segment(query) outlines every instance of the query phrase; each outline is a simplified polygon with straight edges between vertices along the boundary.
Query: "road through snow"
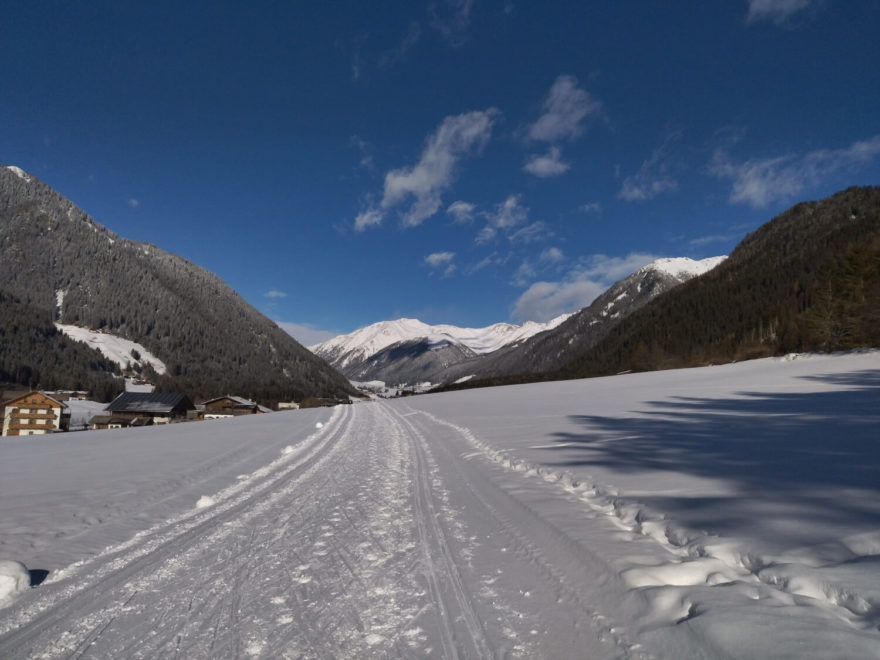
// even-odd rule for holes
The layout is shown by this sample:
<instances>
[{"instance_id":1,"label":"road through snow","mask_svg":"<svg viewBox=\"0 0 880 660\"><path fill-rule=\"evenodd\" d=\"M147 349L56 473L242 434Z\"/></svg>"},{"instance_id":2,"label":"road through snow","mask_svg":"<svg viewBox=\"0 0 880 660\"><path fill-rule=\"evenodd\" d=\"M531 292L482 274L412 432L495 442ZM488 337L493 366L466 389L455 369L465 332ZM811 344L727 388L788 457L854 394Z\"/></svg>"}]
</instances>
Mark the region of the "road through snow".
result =
<instances>
[{"instance_id":1,"label":"road through snow","mask_svg":"<svg viewBox=\"0 0 880 660\"><path fill-rule=\"evenodd\" d=\"M473 448L454 429L380 402L336 408L329 422L301 443L289 446L278 460L198 507L59 572L5 611L0 624L0 654L4 657L287 657L291 658L364 657L601 657L630 655L633 649L578 592L578 580L590 574L593 557L578 558L578 549L561 536L552 556L543 554L550 534L560 534L494 485L479 465L460 456Z\"/></svg>"}]
</instances>

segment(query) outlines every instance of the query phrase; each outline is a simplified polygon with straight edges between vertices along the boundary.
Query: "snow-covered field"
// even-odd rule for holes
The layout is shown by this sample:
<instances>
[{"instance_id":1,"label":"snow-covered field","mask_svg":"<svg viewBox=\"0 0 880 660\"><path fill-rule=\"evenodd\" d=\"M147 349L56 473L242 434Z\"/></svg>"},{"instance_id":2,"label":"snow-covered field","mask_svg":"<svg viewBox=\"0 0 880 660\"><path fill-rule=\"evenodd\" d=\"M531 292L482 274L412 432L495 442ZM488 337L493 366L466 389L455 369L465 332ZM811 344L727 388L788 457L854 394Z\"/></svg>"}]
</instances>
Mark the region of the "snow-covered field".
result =
<instances>
[{"instance_id":1,"label":"snow-covered field","mask_svg":"<svg viewBox=\"0 0 880 660\"><path fill-rule=\"evenodd\" d=\"M750 362L727 366L432 395L238 419L138 429L2 439L0 450L0 561L0 583L12 597L24 562L39 586L19 594L0 613L0 657L265 657L270 658L383 657L880 658L880 352Z\"/></svg>"}]
</instances>

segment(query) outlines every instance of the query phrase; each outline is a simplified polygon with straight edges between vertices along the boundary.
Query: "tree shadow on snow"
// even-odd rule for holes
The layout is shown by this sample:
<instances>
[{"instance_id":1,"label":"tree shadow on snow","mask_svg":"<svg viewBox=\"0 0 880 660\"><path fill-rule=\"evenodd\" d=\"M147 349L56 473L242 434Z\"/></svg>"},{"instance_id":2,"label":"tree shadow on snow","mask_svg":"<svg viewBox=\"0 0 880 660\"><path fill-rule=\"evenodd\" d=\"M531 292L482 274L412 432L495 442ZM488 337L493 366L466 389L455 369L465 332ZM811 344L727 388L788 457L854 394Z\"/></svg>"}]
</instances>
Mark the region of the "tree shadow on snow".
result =
<instances>
[{"instance_id":1,"label":"tree shadow on snow","mask_svg":"<svg viewBox=\"0 0 880 660\"><path fill-rule=\"evenodd\" d=\"M560 445L549 450L566 454L565 458L549 464L563 466L600 466L622 472L669 471L722 480L741 494L752 492L756 501L766 494L803 503L813 498L817 499L816 516L827 516L830 521L842 517L867 523L880 524L876 497L864 502L852 497L837 497L829 507L830 489L859 488L880 491L880 370L868 370L849 374L813 377L809 379L838 386L840 390L808 393L791 393L754 390L737 394L742 398L678 397L646 403L647 407L626 418L579 414L571 417L580 427L577 432L557 433L555 439ZM687 499L686 507L700 518L698 508L705 508L705 519L711 519L713 509L724 504L726 497ZM672 508L685 505L683 499L654 497L654 502Z\"/></svg>"},{"instance_id":2,"label":"tree shadow on snow","mask_svg":"<svg viewBox=\"0 0 880 660\"><path fill-rule=\"evenodd\" d=\"M49 574L49 570L39 569L29 569L30 579L30 587L36 587L43 583Z\"/></svg>"}]
</instances>

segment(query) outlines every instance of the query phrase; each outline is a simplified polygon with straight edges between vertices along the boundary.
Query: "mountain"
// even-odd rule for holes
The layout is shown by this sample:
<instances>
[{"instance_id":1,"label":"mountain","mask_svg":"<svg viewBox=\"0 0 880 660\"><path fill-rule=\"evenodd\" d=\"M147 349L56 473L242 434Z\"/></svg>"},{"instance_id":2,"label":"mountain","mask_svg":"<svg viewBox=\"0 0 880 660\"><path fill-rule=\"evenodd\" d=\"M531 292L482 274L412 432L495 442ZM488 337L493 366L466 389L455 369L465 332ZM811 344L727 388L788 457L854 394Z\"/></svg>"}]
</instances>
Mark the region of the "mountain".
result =
<instances>
[{"instance_id":1,"label":"mountain","mask_svg":"<svg viewBox=\"0 0 880 660\"><path fill-rule=\"evenodd\" d=\"M576 355L555 377L577 377L610 374L626 370L646 370L694 366L806 351L828 351L880 346L880 186L850 188L820 201L799 203L744 238L725 262L713 270L652 301L613 328L600 343Z\"/></svg>"},{"instance_id":2,"label":"mountain","mask_svg":"<svg viewBox=\"0 0 880 660\"><path fill-rule=\"evenodd\" d=\"M458 364L445 372L437 382L450 383L472 377L480 379L502 377L517 374L535 374L557 370L598 342L622 320L657 297L691 279L709 272L725 260L724 255L696 261L688 258L665 258L656 260L614 284L589 306L570 316L561 324L535 335L523 342L477 359Z\"/></svg>"},{"instance_id":3,"label":"mountain","mask_svg":"<svg viewBox=\"0 0 880 660\"><path fill-rule=\"evenodd\" d=\"M431 374L452 364L480 355L491 353L505 346L512 345L562 323L568 316L564 315L545 323L528 322L521 325L499 323L483 328L462 328L451 325L428 325L418 320L405 318L375 323L345 335L340 335L310 348L354 381L383 380L395 383L412 383L422 380L430 380Z\"/></svg>"},{"instance_id":4,"label":"mountain","mask_svg":"<svg viewBox=\"0 0 880 660\"><path fill-rule=\"evenodd\" d=\"M529 322L520 326L501 323L479 329L469 329L446 325L431 326L410 318L377 323L348 334L333 338L312 349L354 381L380 380L393 384L430 382L434 384L449 384L474 378L481 379L554 370L562 367L572 355L578 354L601 339L618 322L657 296L691 278L711 270L726 257L714 257L700 261L683 258L668 258L655 261L612 286L588 307L574 314L560 316L545 324Z\"/></svg>"},{"instance_id":5,"label":"mountain","mask_svg":"<svg viewBox=\"0 0 880 660\"><path fill-rule=\"evenodd\" d=\"M89 374L105 379L116 367L97 352L63 337L53 322L109 333L142 345L168 368L163 376L147 365L144 372L162 389L184 391L196 398L235 393L270 402L308 397L345 397L354 393L349 382L250 305L217 276L188 261L149 244L123 239L94 221L78 207L32 175L14 167L0 167L0 293L25 314L20 324L5 318L0 380L42 387L74 387L73 383ZM77 345L78 355L69 354L70 345Z\"/></svg>"}]
</instances>

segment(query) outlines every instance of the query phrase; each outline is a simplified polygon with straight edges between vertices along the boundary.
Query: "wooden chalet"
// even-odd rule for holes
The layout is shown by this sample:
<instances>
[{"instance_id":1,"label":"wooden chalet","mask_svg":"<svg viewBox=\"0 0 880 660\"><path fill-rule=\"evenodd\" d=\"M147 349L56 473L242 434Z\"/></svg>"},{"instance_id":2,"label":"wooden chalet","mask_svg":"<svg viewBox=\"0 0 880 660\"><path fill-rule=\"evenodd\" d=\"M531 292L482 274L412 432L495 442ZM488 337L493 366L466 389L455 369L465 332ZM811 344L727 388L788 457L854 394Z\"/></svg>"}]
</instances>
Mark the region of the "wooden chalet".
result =
<instances>
[{"instance_id":1,"label":"wooden chalet","mask_svg":"<svg viewBox=\"0 0 880 660\"><path fill-rule=\"evenodd\" d=\"M226 395L212 399L201 404L203 409L199 415L204 419L211 419L226 418L235 416L257 414L262 414L265 410L255 402L238 396Z\"/></svg>"},{"instance_id":2,"label":"wooden chalet","mask_svg":"<svg viewBox=\"0 0 880 660\"><path fill-rule=\"evenodd\" d=\"M114 417L134 419L135 418L149 418L153 424L165 424L186 418L188 412L196 408L191 401L185 394L175 393L123 392L105 408L105 412Z\"/></svg>"},{"instance_id":3,"label":"wooden chalet","mask_svg":"<svg viewBox=\"0 0 880 660\"><path fill-rule=\"evenodd\" d=\"M64 403L45 393L37 391L30 391L8 399L3 405L3 423L2 436L41 435L69 430L70 411Z\"/></svg>"}]
</instances>

